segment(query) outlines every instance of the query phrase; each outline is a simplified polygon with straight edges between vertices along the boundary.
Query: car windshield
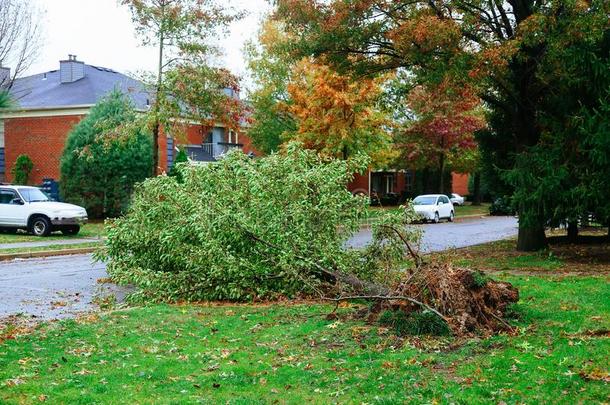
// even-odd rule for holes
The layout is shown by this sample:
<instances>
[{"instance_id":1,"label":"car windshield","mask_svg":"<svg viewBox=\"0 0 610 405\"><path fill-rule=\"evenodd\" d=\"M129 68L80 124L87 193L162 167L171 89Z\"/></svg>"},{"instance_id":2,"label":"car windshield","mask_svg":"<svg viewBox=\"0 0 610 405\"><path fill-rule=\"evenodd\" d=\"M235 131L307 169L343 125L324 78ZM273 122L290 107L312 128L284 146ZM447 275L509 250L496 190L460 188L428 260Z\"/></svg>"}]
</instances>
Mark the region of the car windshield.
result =
<instances>
[{"instance_id":1,"label":"car windshield","mask_svg":"<svg viewBox=\"0 0 610 405\"><path fill-rule=\"evenodd\" d=\"M434 205L436 202L436 197L425 197L421 196L414 199L413 202L414 205Z\"/></svg>"},{"instance_id":2,"label":"car windshield","mask_svg":"<svg viewBox=\"0 0 610 405\"><path fill-rule=\"evenodd\" d=\"M19 188L19 192L26 202L42 202L51 201L51 199L43 192L39 189L35 188Z\"/></svg>"}]
</instances>

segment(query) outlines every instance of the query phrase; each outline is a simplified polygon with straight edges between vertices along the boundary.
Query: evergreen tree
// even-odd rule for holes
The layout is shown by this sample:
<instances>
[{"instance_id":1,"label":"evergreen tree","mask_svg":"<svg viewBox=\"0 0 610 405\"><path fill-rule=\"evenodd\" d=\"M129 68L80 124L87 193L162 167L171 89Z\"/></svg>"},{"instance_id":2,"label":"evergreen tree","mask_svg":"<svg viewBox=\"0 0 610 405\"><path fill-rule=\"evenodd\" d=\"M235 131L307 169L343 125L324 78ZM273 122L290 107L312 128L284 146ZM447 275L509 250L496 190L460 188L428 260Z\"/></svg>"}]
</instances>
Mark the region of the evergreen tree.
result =
<instances>
[{"instance_id":1,"label":"evergreen tree","mask_svg":"<svg viewBox=\"0 0 610 405\"><path fill-rule=\"evenodd\" d=\"M61 187L63 199L86 207L90 217L110 217L119 215L128 204L134 185L149 176L152 171L152 143L150 135L140 123L130 101L116 90L100 101L91 110L90 114L74 127L68 136L61 160Z\"/></svg>"},{"instance_id":2,"label":"evergreen tree","mask_svg":"<svg viewBox=\"0 0 610 405\"><path fill-rule=\"evenodd\" d=\"M184 149L180 149L177 154L172 167L169 173L169 176L175 177L179 183L183 183L183 176L182 172L183 168L183 164L188 162L188 157Z\"/></svg>"}]
</instances>

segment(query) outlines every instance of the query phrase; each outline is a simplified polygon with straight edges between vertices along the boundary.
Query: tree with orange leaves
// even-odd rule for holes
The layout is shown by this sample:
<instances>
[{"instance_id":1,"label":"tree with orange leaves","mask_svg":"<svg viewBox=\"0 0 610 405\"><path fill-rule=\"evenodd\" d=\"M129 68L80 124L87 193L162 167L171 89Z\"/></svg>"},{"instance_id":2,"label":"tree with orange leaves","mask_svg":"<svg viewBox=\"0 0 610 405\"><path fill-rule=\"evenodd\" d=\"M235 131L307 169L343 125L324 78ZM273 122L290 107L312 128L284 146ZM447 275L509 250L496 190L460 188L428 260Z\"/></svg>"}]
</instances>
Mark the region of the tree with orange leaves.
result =
<instances>
[{"instance_id":1,"label":"tree with orange leaves","mask_svg":"<svg viewBox=\"0 0 610 405\"><path fill-rule=\"evenodd\" d=\"M388 129L389 122L386 116L377 105L381 92L382 79L363 79L356 81L347 76L341 75L327 66L304 59L296 65L292 73L292 78L287 87L290 101L284 104L284 109L290 113L297 123L297 130L284 134L285 140L297 140L309 149L314 149L324 156L346 159L356 154L363 153L371 156L376 164L387 158L391 138Z\"/></svg>"}]
</instances>

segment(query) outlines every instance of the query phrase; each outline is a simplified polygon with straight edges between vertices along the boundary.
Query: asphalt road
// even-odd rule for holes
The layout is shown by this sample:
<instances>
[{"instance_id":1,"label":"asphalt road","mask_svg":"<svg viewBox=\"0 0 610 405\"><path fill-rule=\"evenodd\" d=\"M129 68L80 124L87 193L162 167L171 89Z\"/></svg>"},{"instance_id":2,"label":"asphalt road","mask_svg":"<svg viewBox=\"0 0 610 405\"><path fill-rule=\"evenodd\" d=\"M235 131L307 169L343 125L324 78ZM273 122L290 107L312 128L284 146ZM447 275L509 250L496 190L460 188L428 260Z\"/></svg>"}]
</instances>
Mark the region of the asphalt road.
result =
<instances>
[{"instance_id":1,"label":"asphalt road","mask_svg":"<svg viewBox=\"0 0 610 405\"><path fill-rule=\"evenodd\" d=\"M57 319L71 317L77 313L94 309L92 301L95 295L102 296L113 293L122 294L116 286L105 284L99 284L96 280L106 277L105 264L93 262L91 255L72 255L23 260L21 259L0 263L0 318L10 315L22 313L45 319Z\"/></svg>"},{"instance_id":2,"label":"asphalt road","mask_svg":"<svg viewBox=\"0 0 610 405\"><path fill-rule=\"evenodd\" d=\"M466 218L457 222L452 223L444 222L437 224L418 225L424 228L420 250L424 252L433 252L475 245L508 238L517 235L518 223L516 218L512 217L480 217L478 218ZM356 248L363 247L369 243L371 239L371 230L365 229L353 236L348 242L348 246Z\"/></svg>"},{"instance_id":3,"label":"asphalt road","mask_svg":"<svg viewBox=\"0 0 610 405\"><path fill-rule=\"evenodd\" d=\"M91 255L73 255L4 262L0 262L0 318L17 313L29 314L45 319L72 317L75 313L96 309L92 301L96 295L117 294L119 301L125 292L115 286L97 283L98 279L106 277L105 264L93 262ZM460 222L423 225L424 231L421 250L428 252L444 250L454 247L463 247L508 238L517 234L517 220L512 217L485 217L487 218L467 219ZM354 236L347 244L353 247L363 247L371 240L371 230L363 230Z\"/></svg>"}]
</instances>

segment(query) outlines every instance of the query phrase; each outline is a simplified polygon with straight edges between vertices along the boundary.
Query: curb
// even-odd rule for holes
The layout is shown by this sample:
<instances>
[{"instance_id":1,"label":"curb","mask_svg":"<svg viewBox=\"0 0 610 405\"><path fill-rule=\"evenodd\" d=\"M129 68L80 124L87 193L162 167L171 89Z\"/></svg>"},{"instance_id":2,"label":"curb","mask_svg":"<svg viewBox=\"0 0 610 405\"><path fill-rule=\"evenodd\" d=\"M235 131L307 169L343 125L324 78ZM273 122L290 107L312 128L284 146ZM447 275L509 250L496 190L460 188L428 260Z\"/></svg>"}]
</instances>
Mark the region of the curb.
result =
<instances>
[{"instance_id":1,"label":"curb","mask_svg":"<svg viewBox=\"0 0 610 405\"><path fill-rule=\"evenodd\" d=\"M98 249L98 247L89 247L85 248L81 248L58 250L42 251L38 251L18 253L0 254L0 261L7 261L17 259L24 259L45 257L84 254L92 253Z\"/></svg>"}]
</instances>

